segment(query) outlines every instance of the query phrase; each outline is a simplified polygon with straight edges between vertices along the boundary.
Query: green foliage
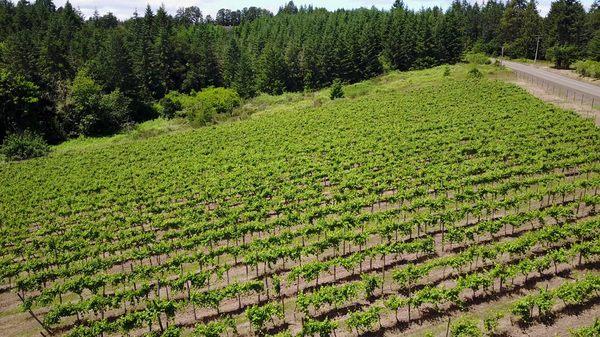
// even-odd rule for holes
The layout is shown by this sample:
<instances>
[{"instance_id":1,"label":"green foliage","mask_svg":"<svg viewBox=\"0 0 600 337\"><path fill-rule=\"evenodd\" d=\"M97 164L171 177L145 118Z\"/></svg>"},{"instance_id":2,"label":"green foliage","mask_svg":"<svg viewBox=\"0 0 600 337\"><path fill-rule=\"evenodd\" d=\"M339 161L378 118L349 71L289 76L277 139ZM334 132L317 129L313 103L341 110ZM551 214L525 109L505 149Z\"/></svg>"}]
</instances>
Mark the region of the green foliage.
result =
<instances>
[{"instance_id":1,"label":"green foliage","mask_svg":"<svg viewBox=\"0 0 600 337\"><path fill-rule=\"evenodd\" d=\"M174 326L169 326L169 327L164 330L164 331L161 335L161 337L180 337L181 335L182 329L178 327Z\"/></svg>"},{"instance_id":2,"label":"green foliage","mask_svg":"<svg viewBox=\"0 0 600 337\"><path fill-rule=\"evenodd\" d=\"M288 69L283 58L283 55L274 48L275 47L270 45L263 53L259 61L261 70L258 76L258 82L259 90L262 92L274 95L279 95L286 91L286 85L287 71Z\"/></svg>"},{"instance_id":3,"label":"green foliage","mask_svg":"<svg viewBox=\"0 0 600 337\"><path fill-rule=\"evenodd\" d=\"M450 328L450 332L452 337L480 337L483 335L475 320L465 317L461 317L452 323Z\"/></svg>"},{"instance_id":4,"label":"green foliage","mask_svg":"<svg viewBox=\"0 0 600 337\"><path fill-rule=\"evenodd\" d=\"M368 298L372 298L374 295L375 290L379 287L380 287L383 281L381 277L376 275L363 274L361 277L363 285L363 288Z\"/></svg>"},{"instance_id":5,"label":"green foliage","mask_svg":"<svg viewBox=\"0 0 600 337\"><path fill-rule=\"evenodd\" d=\"M516 316L520 319L525 322L530 322L532 319L533 309L535 305L535 298L532 296L526 296L513 303L510 310L512 314Z\"/></svg>"},{"instance_id":6,"label":"green foliage","mask_svg":"<svg viewBox=\"0 0 600 337\"><path fill-rule=\"evenodd\" d=\"M546 57L554 62L556 68L561 69L569 69L572 63L575 61L579 54L577 46L572 45L557 45L548 49L546 53Z\"/></svg>"},{"instance_id":7,"label":"green foliage","mask_svg":"<svg viewBox=\"0 0 600 337\"><path fill-rule=\"evenodd\" d=\"M333 100L344 97L344 92L342 83L339 79L335 79L333 83L330 90L330 99Z\"/></svg>"},{"instance_id":8,"label":"green foliage","mask_svg":"<svg viewBox=\"0 0 600 337\"><path fill-rule=\"evenodd\" d=\"M201 337L221 337L224 332L230 331L237 332L236 323L234 319L230 317L226 317L226 318L218 320L211 321L207 323L203 324L197 324L194 329L194 336Z\"/></svg>"},{"instance_id":9,"label":"green foliage","mask_svg":"<svg viewBox=\"0 0 600 337\"><path fill-rule=\"evenodd\" d=\"M541 318L545 317L549 315L554 304L554 296L551 291L540 289L538 295L535 299L535 304L538 309L539 317Z\"/></svg>"},{"instance_id":10,"label":"green foliage","mask_svg":"<svg viewBox=\"0 0 600 337\"><path fill-rule=\"evenodd\" d=\"M283 318L284 314L281 306L277 303L270 303L260 306L256 305L249 307L246 311L246 315L252 327L256 331L261 332L265 326L267 322L272 320L277 317L279 318Z\"/></svg>"},{"instance_id":11,"label":"green foliage","mask_svg":"<svg viewBox=\"0 0 600 337\"><path fill-rule=\"evenodd\" d=\"M69 2L57 8L50 2L36 4L32 1L15 4L5 1L0 4L0 67L34 86L37 92L32 97L42 98L34 104L2 111L11 118L0 126L0 140L8 133L31 129L54 141L81 134L111 134L131 122L142 122L155 117L154 104L161 117L170 118L178 108L166 99L158 103L168 92L175 91L188 94L210 87L225 87L233 89L245 100L260 92L272 94L306 91L327 87L338 77L343 83L354 83L380 75L385 70L424 69L442 64L458 62L465 51L498 55L504 45L506 56L533 58L540 36L539 57L546 55L546 48L556 45L574 45L589 58L598 58L600 42L597 6L592 6L588 14L578 1L555 0L546 19L541 18L534 1L487 2L481 6L466 2L454 2L446 9L437 8L409 9L400 0L391 8L337 11L317 10L311 7L286 6L285 15L274 15L266 9L251 7L240 10L220 9L215 20L206 18L196 6L182 8L173 16L163 8L151 9L121 21L110 13L85 19ZM94 114L75 103L73 98L65 105L65 85L73 82L83 68L89 68L89 76L105 95L117 91L129 101L126 121L105 112ZM198 124L211 123L211 112L197 106L194 110ZM97 98L89 97L88 103L98 104Z\"/></svg>"},{"instance_id":12,"label":"green foliage","mask_svg":"<svg viewBox=\"0 0 600 337\"><path fill-rule=\"evenodd\" d=\"M443 76L446 77L450 76L451 73L450 68L449 66L445 66L444 69Z\"/></svg>"},{"instance_id":13,"label":"green foliage","mask_svg":"<svg viewBox=\"0 0 600 337\"><path fill-rule=\"evenodd\" d=\"M27 81L24 77L5 70L0 67L0 117L0 142L9 133L21 132L29 128L36 128L38 123L36 114L40 95L39 88L34 83Z\"/></svg>"},{"instance_id":14,"label":"green foliage","mask_svg":"<svg viewBox=\"0 0 600 337\"><path fill-rule=\"evenodd\" d=\"M333 335L334 330L338 328L338 322L329 320L327 317L324 321L315 320L310 318L303 321L302 329L298 336L306 337L318 335L320 337L329 337Z\"/></svg>"},{"instance_id":15,"label":"green foliage","mask_svg":"<svg viewBox=\"0 0 600 337\"><path fill-rule=\"evenodd\" d=\"M573 66L578 74L589 77L596 78L600 78L600 61L586 60L581 60L583 61L578 61L573 64Z\"/></svg>"},{"instance_id":16,"label":"green foliage","mask_svg":"<svg viewBox=\"0 0 600 337\"><path fill-rule=\"evenodd\" d=\"M553 46L564 46L568 45L577 50L583 50L585 46L586 33L585 28L585 10L581 2L570 0L556 0L551 3L551 7L545 22L547 37L546 37L548 45Z\"/></svg>"},{"instance_id":17,"label":"green foliage","mask_svg":"<svg viewBox=\"0 0 600 337\"><path fill-rule=\"evenodd\" d=\"M464 58L466 62L473 64L479 65L490 64L491 62L489 57L483 53L477 52L469 52L464 55Z\"/></svg>"},{"instance_id":18,"label":"green foliage","mask_svg":"<svg viewBox=\"0 0 600 337\"><path fill-rule=\"evenodd\" d=\"M27 130L25 132L17 134L11 134L6 137L0 148L0 153L8 159L11 160L21 160L44 156L50 152L50 148L42 137Z\"/></svg>"},{"instance_id":19,"label":"green foliage","mask_svg":"<svg viewBox=\"0 0 600 337\"><path fill-rule=\"evenodd\" d=\"M231 89L221 88L208 88L198 92L187 95L176 92L171 92L162 99L159 104L159 112L166 117L173 117L180 114L187 117L194 126L204 126L212 123L218 115L231 114L235 108L241 104L241 99L237 92Z\"/></svg>"},{"instance_id":20,"label":"green foliage","mask_svg":"<svg viewBox=\"0 0 600 337\"><path fill-rule=\"evenodd\" d=\"M374 87L352 101L312 108L313 95L293 94L257 100L275 107L249 120L136 141L130 137L124 142L84 141L42 160L0 165L0 211L1 281L12 286L17 295L25 294L24 304L68 336L128 335L151 329L156 336L160 325L177 325L173 317L200 311L204 326L222 320L219 308L235 314L236 323L260 334L276 322L277 330L306 324L305 333L330 334L335 324L364 332L374 330L380 315L398 314L400 323L414 327L418 319L434 311L441 315L460 306L472 291L486 290L485 301L511 287L522 288L522 276L551 275L553 262L575 265L578 257L595 262L600 221L599 217L578 218L600 203L593 191L598 183L596 142L600 133L593 123L566 111L543 104L515 86L490 80L471 81L455 75L440 80L442 68L404 73L394 73L369 83ZM567 305L588 303L598 296L598 277L591 276L567 282L548 292ZM398 283L396 294L367 303L363 298L368 289L358 275L383 276ZM277 318L280 299L274 297L272 275L278 275L290 311L284 324ZM547 294L534 292L533 311L550 315ZM232 335L233 329L215 325L198 328L199 335ZM448 254L448 242L438 235L452 229L462 246ZM371 258L385 257L386 267L367 267ZM379 202L393 202L400 207L371 211ZM466 72L467 65L455 65L457 74ZM339 310L354 310L360 311L338 316ZM247 283L240 274L248 266ZM441 277L449 282L427 284ZM229 272L233 264L236 272L231 280ZM326 90L313 94L326 97Z\"/></svg>"},{"instance_id":21,"label":"green foliage","mask_svg":"<svg viewBox=\"0 0 600 337\"><path fill-rule=\"evenodd\" d=\"M562 300L565 305L580 305L585 303L595 297L600 289L600 276L592 274L586 274L584 277L573 282L563 283L557 288L551 291L540 289L537 294L530 294L521 298L513 303L511 307L511 313L523 321L528 323L532 321L533 317L534 309L537 308L539 318L544 318L550 315L551 311L556 299Z\"/></svg>"},{"instance_id":22,"label":"green foliage","mask_svg":"<svg viewBox=\"0 0 600 337\"><path fill-rule=\"evenodd\" d=\"M364 311L358 311L352 312L346 322L347 326L350 331L355 330L360 334L368 331L372 329L375 324L379 321L382 307L373 306L368 309Z\"/></svg>"},{"instance_id":23,"label":"green foliage","mask_svg":"<svg viewBox=\"0 0 600 337\"><path fill-rule=\"evenodd\" d=\"M588 57L595 61L596 61L600 62L600 30L597 30L593 35L593 36L588 43L587 48L587 53Z\"/></svg>"},{"instance_id":24,"label":"green foliage","mask_svg":"<svg viewBox=\"0 0 600 337\"><path fill-rule=\"evenodd\" d=\"M179 100L173 98L173 92L171 92L168 94L159 101L159 115L166 119L170 119L176 116L177 113L182 110L182 106Z\"/></svg>"},{"instance_id":25,"label":"green foliage","mask_svg":"<svg viewBox=\"0 0 600 337\"><path fill-rule=\"evenodd\" d=\"M483 75L481 71L476 67L472 67L467 73L469 77L475 79L479 79L483 77Z\"/></svg>"},{"instance_id":26,"label":"green foliage","mask_svg":"<svg viewBox=\"0 0 600 337\"><path fill-rule=\"evenodd\" d=\"M499 321L504 315L503 313L497 312L498 313L493 313L485 317L483 321L484 327L484 329L486 336L493 336L498 332L499 322Z\"/></svg>"},{"instance_id":27,"label":"green foliage","mask_svg":"<svg viewBox=\"0 0 600 337\"><path fill-rule=\"evenodd\" d=\"M591 326L575 329L571 329L570 332L571 337L596 337L600 336L600 320L598 317Z\"/></svg>"},{"instance_id":28,"label":"green foliage","mask_svg":"<svg viewBox=\"0 0 600 337\"><path fill-rule=\"evenodd\" d=\"M195 99L203 104L208 108L212 110L218 114L222 114L231 113L233 109L237 107L241 104L241 100L238 94L234 90L222 88L209 88L201 91L202 92L197 93Z\"/></svg>"},{"instance_id":29,"label":"green foliage","mask_svg":"<svg viewBox=\"0 0 600 337\"><path fill-rule=\"evenodd\" d=\"M99 135L116 131L123 127L129 120L129 108L131 101L126 97L117 89L108 94L104 94L101 87L89 76L87 70L80 70L70 86L64 103L60 108L60 115L63 125L63 130L68 136L87 135Z\"/></svg>"}]
</instances>

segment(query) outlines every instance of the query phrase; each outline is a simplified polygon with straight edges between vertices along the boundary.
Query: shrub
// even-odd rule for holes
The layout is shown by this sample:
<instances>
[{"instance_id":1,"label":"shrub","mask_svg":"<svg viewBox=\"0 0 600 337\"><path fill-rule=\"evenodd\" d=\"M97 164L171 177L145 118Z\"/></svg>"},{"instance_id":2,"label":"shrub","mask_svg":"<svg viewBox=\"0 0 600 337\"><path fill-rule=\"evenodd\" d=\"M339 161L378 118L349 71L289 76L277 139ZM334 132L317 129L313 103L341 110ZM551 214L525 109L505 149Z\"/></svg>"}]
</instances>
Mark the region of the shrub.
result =
<instances>
[{"instance_id":1,"label":"shrub","mask_svg":"<svg viewBox=\"0 0 600 337\"><path fill-rule=\"evenodd\" d=\"M491 336L495 335L498 329L499 325L499 321L504 315L501 313L494 313L489 316L485 317L483 322L486 335Z\"/></svg>"},{"instance_id":2,"label":"shrub","mask_svg":"<svg viewBox=\"0 0 600 337\"><path fill-rule=\"evenodd\" d=\"M104 126L109 132L116 131L131 122L130 117L130 111L131 99L122 94L121 90L117 89L107 94L105 94L101 97L100 106L103 114Z\"/></svg>"},{"instance_id":3,"label":"shrub","mask_svg":"<svg viewBox=\"0 0 600 337\"><path fill-rule=\"evenodd\" d=\"M215 110L208 105L202 102L198 102L192 106L188 107L184 110L185 114L188 118L193 126L205 126L212 123L214 120L215 114Z\"/></svg>"},{"instance_id":4,"label":"shrub","mask_svg":"<svg viewBox=\"0 0 600 337\"><path fill-rule=\"evenodd\" d=\"M217 114L224 114L233 112L233 110L241 104L241 99L237 92L231 89L219 88L208 88L192 96L182 97L181 101L184 108L184 113L194 126L203 126L212 123Z\"/></svg>"},{"instance_id":5,"label":"shrub","mask_svg":"<svg viewBox=\"0 0 600 337\"><path fill-rule=\"evenodd\" d=\"M477 64L481 65L486 64L490 64L491 62L489 57L483 53L469 52L464 55L464 58L466 62L473 64Z\"/></svg>"},{"instance_id":6,"label":"shrub","mask_svg":"<svg viewBox=\"0 0 600 337\"><path fill-rule=\"evenodd\" d=\"M482 333L474 320L466 318L460 318L452 324L450 330L452 337L481 337Z\"/></svg>"},{"instance_id":7,"label":"shrub","mask_svg":"<svg viewBox=\"0 0 600 337\"><path fill-rule=\"evenodd\" d=\"M182 111L182 105L180 101L176 96L169 93L159 101L158 113L162 117L166 119L170 119L176 116L177 112Z\"/></svg>"},{"instance_id":8,"label":"shrub","mask_svg":"<svg viewBox=\"0 0 600 337\"><path fill-rule=\"evenodd\" d=\"M476 67L472 67L468 72L468 76L471 78L473 78L478 79L483 77L483 75L480 70Z\"/></svg>"},{"instance_id":9,"label":"shrub","mask_svg":"<svg viewBox=\"0 0 600 337\"><path fill-rule=\"evenodd\" d=\"M223 88L208 88L196 94L196 100L205 104L213 108L216 113L222 114L227 113L231 113L234 108L238 107L241 103L241 99L235 90Z\"/></svg>"},{"instance_id":10,"label":"shrub","mask_svg":"<svg viewBox=\"0 0 600 337\"><path fill-rule=\"evenodd\" d=\"M0 153L10 160L22 160L31 158L44 156L48 154L51 149L42 137L26 130L23 134L9 134L0 148Z\"/></svg>"},{"instance_id":11,"label":"shrub","mask_svg":"<svg viewBox=\"0 0 600 337\"><path fill-rule=\"evenodd\" d=\"M596 78L600 78L600 62L591 60L586 60L582 61L578 61L573 64L574 68L575 68L577 73L583 76L586 76Z\"/></svg>"},{"instance_id":12,"label":"shrub","mask_svg":"<svg viewBox=\"0 0 600 337\"><path fill-rule=\"evenodd\" d=\"M449 76L450 74L450 68L449 66L445 66L443 74L443 76Z\"/></svg>"},{"instance_id":13,"label":"shrub","mask_svg":"<svg viewBox=\"0 0 600 337\"><path fill-rule=\"evenodd\" d=\"M340 80L336 79L333 83L331 87L330 94L330 99L333 100L344 97L344 93L342 84Z\"/></svg>"},{"instance_id":14,"label":"shrub","mask_svg":"<svg viewBox=\"0 0 600 337\"><path fill-rule=\"evenodd\" d=\"M558 45L548 49L546 53L546 58L551 60L555 63L555 67L559 69L568 69L572 63L577 57L578 54L577 47L570 45L566 45L558 46Z\"/></svg>"}]
</instances>

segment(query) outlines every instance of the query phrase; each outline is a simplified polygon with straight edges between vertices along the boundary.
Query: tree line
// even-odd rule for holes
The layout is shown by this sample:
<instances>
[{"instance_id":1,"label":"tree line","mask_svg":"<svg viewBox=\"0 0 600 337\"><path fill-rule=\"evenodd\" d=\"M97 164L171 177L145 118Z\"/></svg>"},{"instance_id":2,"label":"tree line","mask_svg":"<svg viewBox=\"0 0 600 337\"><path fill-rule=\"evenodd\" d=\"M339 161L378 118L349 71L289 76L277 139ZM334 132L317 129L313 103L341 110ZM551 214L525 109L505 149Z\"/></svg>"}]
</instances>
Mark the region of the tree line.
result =
<instances>
[{"instance_id":1,"label":"tree line","mask_svg":"<svg viewBox=\"0 0 600 337\"><path fill-rule=\"evenodd\" d=\"M0 141L10 134L28 130L41 134L52 143L80 135L99 135L115 132L127 125L156 117L155 103L173 90L187 95L212 86L234 88L242 98L249 98L259 93L280 94L287 91L315 90L329 85L336 80L351 83L377 76L388 69L408 70L458 62L467 50L512 57L534 58L538 48L538 59L557 48L567 48L579 58L600 59L600 2L596 0L588 12L578 0L558 0L552 3L549 15L541 17L534 1L516 0L503 1L489 0L483 5L456 0L445 10L438 7L410 10L399 0L389 9L327 10L310 6L297 8L292 1L281 7L276 14L257 7L235 10L221 9L214 18L205 16L198 7L181 8L172 16L162 6L155 11L148 6L143 14L135 13L128 20L120 20L111 13L84 18L69 2L57 8L51 0L19 1L0 0L0 89Z\"/></svg>"}]
</instances>

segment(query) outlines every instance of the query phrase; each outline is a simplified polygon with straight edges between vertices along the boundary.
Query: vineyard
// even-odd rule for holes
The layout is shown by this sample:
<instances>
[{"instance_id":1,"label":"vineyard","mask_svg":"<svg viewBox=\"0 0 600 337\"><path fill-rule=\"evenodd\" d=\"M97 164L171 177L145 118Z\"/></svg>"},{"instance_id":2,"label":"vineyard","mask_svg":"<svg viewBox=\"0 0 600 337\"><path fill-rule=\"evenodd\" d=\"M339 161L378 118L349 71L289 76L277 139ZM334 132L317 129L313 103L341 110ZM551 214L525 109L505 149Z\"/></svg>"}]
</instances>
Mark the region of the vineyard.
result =
<instances>
[{"instance_id":1,"label":"vineyard","mask_svg":"<svg viewBox=\"0 0 600 337\"><path fill-rule=\"evenodd\" d=\"M458 66L446 77L443 68L392 74L346 88L348 98L331 101L313 97L258 114L247 120L105 146L68 149L45 158L0 165L0 336L244 336L432 336L526 335L557 335L598 336L600 310L600 131L592 122L539 101L515 86L486 79L468 79L464 67Z\"/></svg>"}]
</instances>

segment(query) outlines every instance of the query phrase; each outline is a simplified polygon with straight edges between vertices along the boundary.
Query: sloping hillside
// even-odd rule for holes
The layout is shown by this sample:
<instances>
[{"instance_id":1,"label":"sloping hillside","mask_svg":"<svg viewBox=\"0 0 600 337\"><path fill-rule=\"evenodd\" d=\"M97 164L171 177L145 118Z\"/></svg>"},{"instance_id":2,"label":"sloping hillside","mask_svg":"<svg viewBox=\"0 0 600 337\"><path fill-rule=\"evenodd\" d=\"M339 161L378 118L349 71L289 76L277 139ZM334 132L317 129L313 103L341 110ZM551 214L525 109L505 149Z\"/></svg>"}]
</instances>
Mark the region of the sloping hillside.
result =
<instances>
[{"instance_id":1,"label":"sloping hillside","mask_svg":"<svg viewBox=\"0 0 600 337\"><path fill-rule=\"evenodd\" d=\"M207 331L241 334L288 332L308 335L335 330L338 337L375 332L379 334L425 333L444 335L447 316L470 315L481 330L483 318L502 310L498 328L512 335L567 334L568 328L592 324L599 314L598 287L600 151L600 130L591 122L537 100L519 88L496 81L466 78L466 69L458 65L445 77L444 68L392 74L346 88L345 99L329 101L325 92L292 95L245 120L140 139L101 140L91 146L63 146L46 158L0 165L0 278L4 285L0 297L0 328L7 336L46 333L89 336L175 332L211 336ZM19 296L44 327L19 309ZM568 322L574 312L584 318Z\"/></svg>"}]
</instances>

